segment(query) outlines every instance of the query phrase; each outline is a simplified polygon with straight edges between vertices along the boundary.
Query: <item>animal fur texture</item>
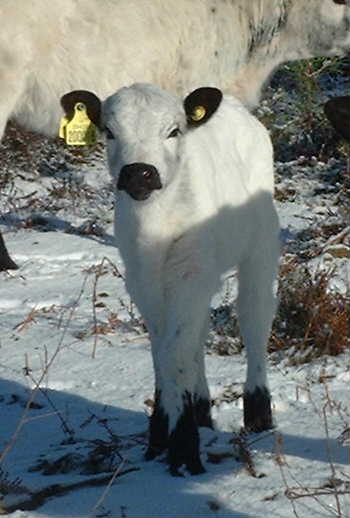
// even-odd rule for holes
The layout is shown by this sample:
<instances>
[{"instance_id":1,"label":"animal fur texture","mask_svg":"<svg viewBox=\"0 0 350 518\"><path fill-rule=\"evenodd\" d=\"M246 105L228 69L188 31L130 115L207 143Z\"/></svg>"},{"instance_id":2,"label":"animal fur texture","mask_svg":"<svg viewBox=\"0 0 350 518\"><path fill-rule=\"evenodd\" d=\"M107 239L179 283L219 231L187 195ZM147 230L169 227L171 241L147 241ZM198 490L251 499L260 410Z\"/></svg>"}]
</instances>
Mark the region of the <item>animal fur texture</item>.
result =
<instances>
[{"instance_id":1,"label":"animal fur texture","mask_svg":"<svg viewBox=\"0 0 350 518\"><path fill-rule=\"evenodd\" d=\"M241 332L246 349L248 362L247 377L244 392L244 419L247 430L260 431L272 427L270 398L267 386L265 352L275 308L273 286L276 276L279 251L279 225L273 201L273 157L271 141L266 130L236 98L224 96L216 89L197 90L188 96L185 101L186 113L181 99L153 85L135 84L112 95L102 105L101 129L107 134L108 165L116 185L115 233L118 246L126 268L126 285L145 320L150 335L155 375L155 408L150 423L150 436L147 457L152 458L167 448L171 473L176 474L183 463L192 474L204 471L199 456L198 425L211 426L210 397L204 369L204 344L207 336L211 298L220 287L223 276L234 267L238 266L239 286L238 309ZM192 111L198 108L199 102L208 115L206 122L192 120Z\"/></svg>"},{"instance_id":2,"label":"animal fur texture","mask_svg":"<svg viewBox=\"0 0 350 518\"><path fill-rule=\"evenodd\" d=\"M27 128L49 135L57 134L60 114L59 99L65 92L75 89L85 88L104 98L120 87L138 81L151 82L182 95L199 86L216 86L235 95L247 106L252 107L258 102L261 89L273 71L283 62L317 56L341 55L350 49L350 7L340 0L62 0L55 2L49 0L0 0L1 31L0 36L0 139L8 119L12 117Z\"/></svg>"},{"instance_id":3,"label":"animal fur texture","mask_svg":"<svg viewBox=\"0 0 350 518\"><path fill-rule=\"evenodd\" d=\"M283 62L318 56L342 55L350 49L350 0L94 0L0 0L0 140L10 117L29 129L48 135L57 135L60 115L59 99L64 93L73 89L89 89L104 98L120 87L138 81L148 81L183 95L195 87L205 85L218 87L232 93L250 108L258 103L262 88L276 68ZM0 270L16 268L0 236Z\"/></svg>"}]
</instances>

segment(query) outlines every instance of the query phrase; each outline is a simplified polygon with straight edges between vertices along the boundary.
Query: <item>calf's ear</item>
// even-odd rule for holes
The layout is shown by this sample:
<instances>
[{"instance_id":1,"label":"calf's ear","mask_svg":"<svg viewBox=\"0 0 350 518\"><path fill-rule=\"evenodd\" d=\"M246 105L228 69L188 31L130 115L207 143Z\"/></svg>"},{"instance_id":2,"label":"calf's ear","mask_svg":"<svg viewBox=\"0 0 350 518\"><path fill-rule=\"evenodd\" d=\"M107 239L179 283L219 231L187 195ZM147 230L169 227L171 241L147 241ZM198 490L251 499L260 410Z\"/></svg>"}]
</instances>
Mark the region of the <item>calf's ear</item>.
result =
<instances>
[{"instance_id":1,"label":"calf's ear","mask_svg":"<svg viewBox=\"0 0 350 518\"><path fill-rule=\"evenodd\" d=\"M72 118L74 114L74 108L77 103L82 103L85 105L88 116L91 121L99 128L101 128L101 102L99 98L93 93L85 90L75 90L66 94L61 97L61 105L63 109L68 120Z\"/></svg>"},{"instance_id":2,"label":"calf's ear","mask_svg":"<svg viewBox=\"0 0 350 518\"><path fill-rule=\"evenodd\" d=\"M220 89L212 87L201 87L190 93L184 100L184 107L187 118L188 125L191 127L196 127L206 122L215 112L221 103L223 95Z\"/></svg>"}]
</instances>

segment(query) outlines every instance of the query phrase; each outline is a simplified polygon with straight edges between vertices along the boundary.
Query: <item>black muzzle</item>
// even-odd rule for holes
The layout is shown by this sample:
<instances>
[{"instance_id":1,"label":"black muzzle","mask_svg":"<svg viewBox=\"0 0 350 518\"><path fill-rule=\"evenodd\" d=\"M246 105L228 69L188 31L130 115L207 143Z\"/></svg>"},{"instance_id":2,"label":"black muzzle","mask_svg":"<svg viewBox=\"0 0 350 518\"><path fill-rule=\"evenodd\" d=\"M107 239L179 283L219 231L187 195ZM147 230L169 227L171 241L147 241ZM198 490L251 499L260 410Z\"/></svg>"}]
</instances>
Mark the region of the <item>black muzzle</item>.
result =
<instances>
[{"instance_id":1,"label":"black muzzle","mask_svg":"<svg viewBox=\"0 0 350 518\"><path fill-rule=\"evenodd\" d=\"M159 174L156 168L150 164L142 163L134 163L123 166L121 169L117 185L117 189L126 191L134 200L141 201L146 200L151 195L152 191L163 188L162 186Z\"/></svg>"}]
</instances>

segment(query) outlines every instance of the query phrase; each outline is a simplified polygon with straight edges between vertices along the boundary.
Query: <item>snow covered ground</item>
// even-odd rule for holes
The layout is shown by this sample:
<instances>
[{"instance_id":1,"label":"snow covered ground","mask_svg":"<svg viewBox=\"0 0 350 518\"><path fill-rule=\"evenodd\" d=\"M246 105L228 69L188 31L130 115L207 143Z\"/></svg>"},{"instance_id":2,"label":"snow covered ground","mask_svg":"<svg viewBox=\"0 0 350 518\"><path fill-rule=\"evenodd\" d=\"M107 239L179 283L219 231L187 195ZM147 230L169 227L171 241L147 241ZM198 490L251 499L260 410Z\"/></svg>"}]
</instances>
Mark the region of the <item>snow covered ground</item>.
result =
<instances>
[{"instance_id":1,"label":"snow covered ground","mask_svg":"<svg viewBox=\"0 0 350 518\"><path fill-rule=\"evenodd\" d=\"M141 320L125 289L122 276L123 267L112 237L112 196L110 182L100 150L88 158L88 151L68 160L63 147L43 139L35 145L35 156L26 156L22 151L28 149L19 136L19 151L11 161L12 148L7 153L6 170L10 178L3 186L1 229L12 257L20 266L19 270L0 273L0 496L0 512L11 513L12 518L111 517L171 517L318 518L349 515L349 452L346 429L349 419L349 356L347 351L335 356L324 355L311 362L293 365L288 354L274 352L270 359L270 381L276 429L267 433L245 435L242 431L242 385L245 375L245 354L219 355L208 347L207 372L213 401L214 431L201 429L201 450L206 473L198 476L170 477L163 458L150 462L144 461L147 427L153 396L153 376L149 341ZM284 258L299 256L312 271L333 267L332 287L345 295L349 285L349 246L344 235L344 191L347 172L345 161L338 157L327 161L298 157L287 162L277 162L277 203L281 221ZM227 297L227 286L214 300L218 307ZM235 279L229 278L230 293L235 294Z\"/></svg>"}]
</instances>

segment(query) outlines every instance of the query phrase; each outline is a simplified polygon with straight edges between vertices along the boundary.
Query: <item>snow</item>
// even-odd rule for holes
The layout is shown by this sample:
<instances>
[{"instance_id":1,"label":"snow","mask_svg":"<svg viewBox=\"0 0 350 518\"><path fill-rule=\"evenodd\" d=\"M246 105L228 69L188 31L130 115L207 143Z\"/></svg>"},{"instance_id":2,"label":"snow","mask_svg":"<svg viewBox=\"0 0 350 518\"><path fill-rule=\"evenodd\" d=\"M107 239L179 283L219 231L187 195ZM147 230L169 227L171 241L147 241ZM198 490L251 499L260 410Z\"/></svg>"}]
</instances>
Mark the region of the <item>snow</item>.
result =
<instances>
[{"instance_id":1,"label":"snow","mask_svg":"<svg viewBox=\"0 0 350 518\"><path fill-rule=\"evenodd\" d=\"M348 448L340 439L349 419L348 392L350 373L348 353L332 357L324 356L310 363L292 366L285 356L271 356L269 377L276 429L260 434L242 435L242 385L245 375L244 353L221 357L209 349L206 357L207 375L214 404L215 430L201 429L201 452L206 474L196 476L170 477L163 457L147 463L144 459L147 428L153 394L153 374L149 341L139 316L128 296L122 278L123 266L112 237L112 187L100 152L88 159L68 167L63 176L29 175L22 169L20 182L4 193L1 226L11 257L20 265L20 270L0 273L0 405L1 413L0 436L0 508L10 508L12 518L145 517L180 517L313 518L347 516L349 491ZM339 222L338 209L333 198L334 182L325 183L325 175L332 173L333 162L327 166L318 162L305 165L292 161L277 165L277 188L296 191L288 199L277 202L282 228L283 254L291 254L320 246L317 239L308 239L307 232L322 225ZM335 269L334 289L346 292L350 265L347 259L330 255L327 259ZM21 510L20 502L26 502L49 486L68 488L64 494L56 491L36 502L33 509ZM62 187L68 177L71 189L59 201L59 209L53 210L52 188ZM81 225L94 218L103 229L102 235L78 231ZM34 192L41 201L37 209L22 206L20 199ZM47 217L45 225L27 225L34 213ZM317 253L308 263L311 270L325 257ZM227 280L232 298L236 293L235 277ZM216 306L227 296L227 288L213 300ZM75 199L74 193L77 188L88 195ZM335 479L339 481L337 492L328 487ZM75 483L82 487L66 487Z\"/></svg>"}]
</instances>

